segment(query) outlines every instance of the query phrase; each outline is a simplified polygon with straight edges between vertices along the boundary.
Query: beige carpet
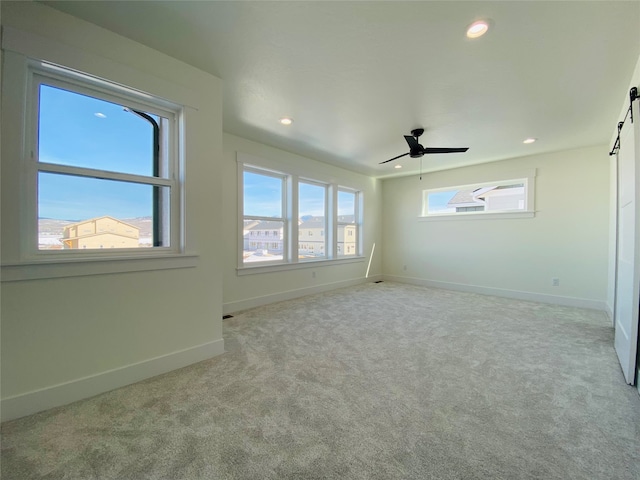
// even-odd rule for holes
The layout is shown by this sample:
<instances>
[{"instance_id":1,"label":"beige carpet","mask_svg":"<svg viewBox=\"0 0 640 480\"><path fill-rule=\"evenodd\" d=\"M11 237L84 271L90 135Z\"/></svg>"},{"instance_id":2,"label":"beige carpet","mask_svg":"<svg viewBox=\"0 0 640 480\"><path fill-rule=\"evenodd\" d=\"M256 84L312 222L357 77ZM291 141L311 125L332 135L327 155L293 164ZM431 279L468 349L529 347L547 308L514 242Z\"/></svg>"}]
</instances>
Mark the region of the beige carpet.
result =
<instances>
[{"instance_id":1,"label":"beige carpet","mask_svg":"<svg viewBox=\"0 0 640 480\"><path fill-rule=\"evenodd\" d=\"M100 396L2 425L2 479L539 479L638 480L640 476L640 399L635 389L625 385L614 353L612 328L602 312L563 307L384 282L369 284L252 309L225 321L225 355Z\"/></svg>"}]
</instances>

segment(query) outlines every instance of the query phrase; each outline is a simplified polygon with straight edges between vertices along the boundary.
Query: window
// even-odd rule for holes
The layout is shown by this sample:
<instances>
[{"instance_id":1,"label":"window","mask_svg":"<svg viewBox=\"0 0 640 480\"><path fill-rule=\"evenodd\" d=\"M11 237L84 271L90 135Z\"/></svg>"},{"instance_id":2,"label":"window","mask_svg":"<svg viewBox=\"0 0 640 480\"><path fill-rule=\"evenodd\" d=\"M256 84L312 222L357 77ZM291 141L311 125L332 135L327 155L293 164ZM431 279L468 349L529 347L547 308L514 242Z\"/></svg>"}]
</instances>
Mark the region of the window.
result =
<instances>
[{"instance_id":1,"label":"window","mask_svg":"<svg viewBox=\"0 0 640 480\"><path fill-rule=\"evenodd\" d=\"M302 260L307 259L312 259L325 258L325 239L321 236L320 232L326 228L327 210L327 195L328 189L327 185L315 182L307 181L298 181L298 218L299 216L298 240L306 242L307 248L298 252L298 258Z\"/></svg>"},{"instance_id":2,"label":"window","mask_svg":"<svg viewBox=\"0 0 640 480\"><path fill-rule=\"evenodd\" d=\"M33 134L32 162L34 166L29 183L35 186L34 196L33 223L37 228L33 235L34 250L44 254L82 250L84 255L93 251L98 255L105 255L104 250L129 250L140 253L141 248L171 252L179 251L180 199L177 167L177 109L162 101L101 81L55 67L55 73L48 72L46 68L35 67L31 70Z\"/></svg>"},{"instance_id":3,"label":"window","mask_svg":"<svg viewBox=\"0 0 640 480\"><path fill-rule=\"evenodd\" d=\"M283 262L285 249L284 239L281 234L285 225L285 181L286 177L279 173L246 167L243 171L243 199L242 203L243 207L243 264L258 262ZM280 236L280 241L271 243L270 248L264 248L262 243L249 242L247 237L253 236L254 230L258 237L264 230L266 235L271 230L275 236ZM269 247L268 242L264 246Z\"/></svg>"},{"instance_id":4,"label":"window","mask_svg":"<svg viewBox=\"0 0 640 480\"><path fill-rule=\"evenodd\" d=\"M534 190L533 186L535 171L522 178L512 179L483 183L428 190L423 191L423 200L422 213L423 217L483 216L500 215L533 216L533 194Z\"/></svg>"},{"instance_id":5,"label":"window","mask_svg":"<svg viewBox=\"0 0 640 480\"><path fill-rule=\"evenodd\" d=\"M240 267L254 267L281 264L301 264L305 262L334 260L348 256L356 258L361 255L360 236L361 222L361 192L312 179L302 179L293 174L238 162L239 187L239 200L243 216L241 254L238 261ZM270 230L274 234L268 238L277 240L261 246L247 240L256 232ZM344 246L345 242L351 247L347 250Z\"/></svg>"},{"instance_id":6,"label":"window","mask_svg":"<svg viewBox=\"0 0 640 480\"><path fill-rule=\"evenodd\" d=\"M339 189L337 198L338 214L338 256L351 255L356 255L359 250L359 241L358 237L359 227L359 193L343 189Z\"/></svg>"}]
</instances>

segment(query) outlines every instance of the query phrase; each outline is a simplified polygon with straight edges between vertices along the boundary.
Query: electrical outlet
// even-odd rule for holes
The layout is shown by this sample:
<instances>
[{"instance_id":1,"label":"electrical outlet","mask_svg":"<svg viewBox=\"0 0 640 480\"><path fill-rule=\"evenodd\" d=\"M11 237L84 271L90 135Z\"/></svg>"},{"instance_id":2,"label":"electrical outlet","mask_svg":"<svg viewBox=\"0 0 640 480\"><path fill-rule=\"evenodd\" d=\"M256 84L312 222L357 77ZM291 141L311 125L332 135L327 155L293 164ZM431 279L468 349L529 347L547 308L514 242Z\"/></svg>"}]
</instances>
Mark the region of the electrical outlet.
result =
<instances>
[{"instance_id":1,"label":"electrical outlet","mask_svg":"<svg viewBox=\"0 0 640 480\"><path fill-rule=\"evenodd\" d=\"M403 268L404 271L408 270L407 269L407 265L404 265Z\"/></svg>"},{"instance_id":2,"label":"electrical outlet","mask_svg":"<svg viewBox=\"0 0 640 480\"><path fill-rule=\"evenodd\" d=\"M316 278L316 272L314 271L312 271L312 278Z\"/></svg>"},{"instance_id":3,"label":"electrical outlet","mask_svg":"<svg viewBox=\"0 0 640 480\"><path fill-rule=\"evenodd\" d=\"M552 278L552 286L557 287L560 285L560 279L558 278Z\"/></svg>"}]
</instances>

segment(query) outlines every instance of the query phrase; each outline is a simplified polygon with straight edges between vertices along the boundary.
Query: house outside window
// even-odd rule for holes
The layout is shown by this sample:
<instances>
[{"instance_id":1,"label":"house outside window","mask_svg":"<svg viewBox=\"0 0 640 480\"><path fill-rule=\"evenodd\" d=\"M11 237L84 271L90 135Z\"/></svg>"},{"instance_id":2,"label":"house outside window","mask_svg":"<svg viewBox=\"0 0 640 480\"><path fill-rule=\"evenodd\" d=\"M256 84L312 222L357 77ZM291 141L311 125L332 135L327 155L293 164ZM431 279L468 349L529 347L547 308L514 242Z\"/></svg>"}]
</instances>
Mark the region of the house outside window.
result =
<instances>
[{"instance_id":1,"label":"house outside window","mask_svg":"<svg viewBox=\"0 0 640 480\"><path fill-rule=\"evenodd\" d=\"M534 190L535 171L529 171L519 178L513 178L491 182L426 190L423 193L422 217L452 217L457 216L464 218L472 215L478 218L508 217L533 216L534 210Z\"/></svg>"}]
</instances>

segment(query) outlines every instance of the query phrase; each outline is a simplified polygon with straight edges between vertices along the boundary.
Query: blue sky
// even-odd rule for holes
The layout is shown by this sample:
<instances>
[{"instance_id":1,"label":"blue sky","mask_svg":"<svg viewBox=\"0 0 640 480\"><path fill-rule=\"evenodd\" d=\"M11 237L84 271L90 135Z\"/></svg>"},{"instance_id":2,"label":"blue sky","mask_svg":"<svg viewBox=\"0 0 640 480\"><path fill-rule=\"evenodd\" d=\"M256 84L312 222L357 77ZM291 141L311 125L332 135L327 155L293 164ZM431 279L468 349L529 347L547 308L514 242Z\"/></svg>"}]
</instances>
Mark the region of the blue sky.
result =
<instances>
[{"instance_id":1,"label":"blue sky","mask_svg":"<svg viewBox=\"0 0 640 480\"><path fill-rule=\"evenodd\" d=\"M39 143L39 160L43 162L144 175L151 175L153 166L152 151L153 132L150 123L134 114L124 110L123 106L56 88L43 85L40 92ZM45 173L41 173L39 177L38 200L38 217L74 220L109 215L119 218L131 218L151 215L152 195L150 186Z\"/></svg>"},{"instance_id":2,"label":"blue sky","mask_svg":"<svg viewBox=\"0 0 640 480\"><path fill-rule=\"evenodd\" d=\"M274 177L244 171L244 214L249 216L282 217L282 181L280 177ZM324 187L317 185L300 181L298 194L299 200L299 216L325 216L325 209ZM354 215L355 194L343 191L338 191L338 215Z\"/></svg>"},{"instance_id":3,"label":"blue sky","mask_svg":"<svg viewBox=\"0 0 640 480\"><path fill-rule=\"evenodd\" d=\"M452 191L434 192L428 194L428 204L429 212L431 213L439 211L444 211L448 209L447 204L451 199L457 192L457 190Z\"/></svg>"}]
</instances>

